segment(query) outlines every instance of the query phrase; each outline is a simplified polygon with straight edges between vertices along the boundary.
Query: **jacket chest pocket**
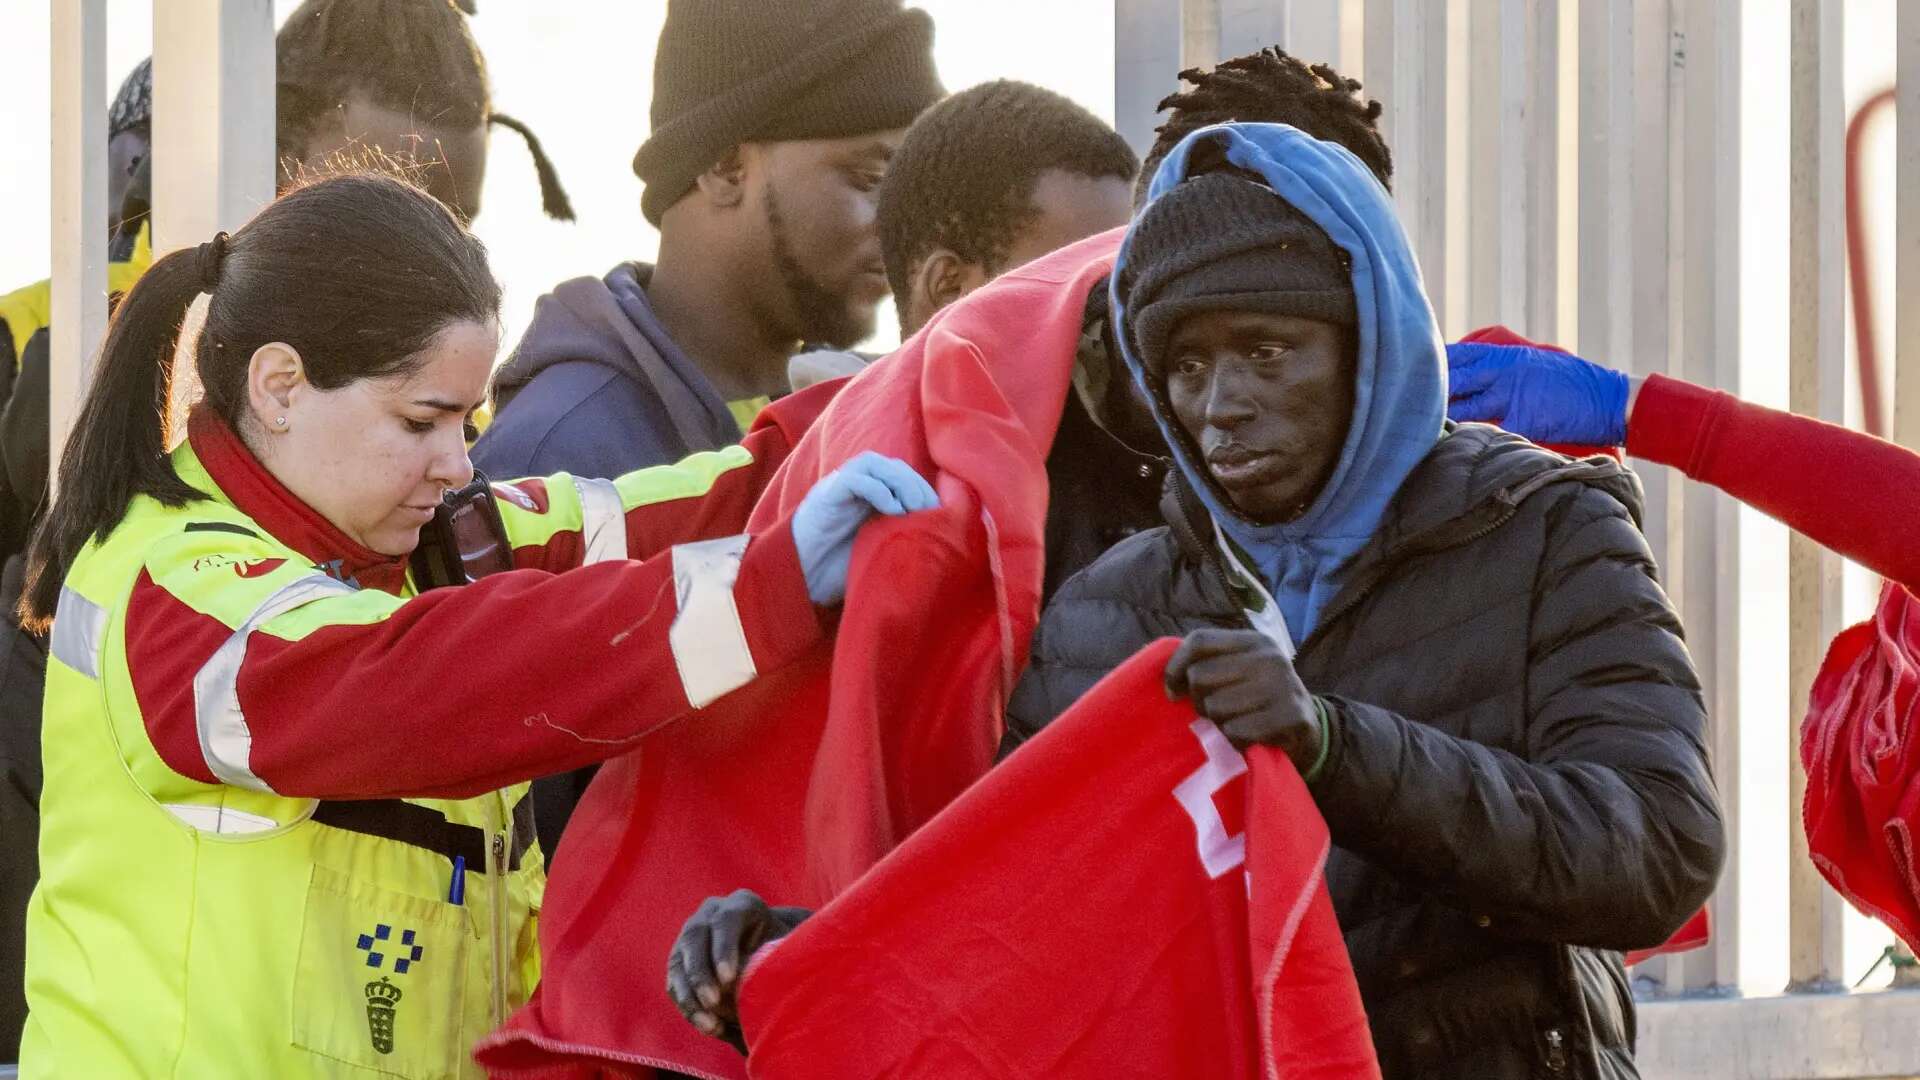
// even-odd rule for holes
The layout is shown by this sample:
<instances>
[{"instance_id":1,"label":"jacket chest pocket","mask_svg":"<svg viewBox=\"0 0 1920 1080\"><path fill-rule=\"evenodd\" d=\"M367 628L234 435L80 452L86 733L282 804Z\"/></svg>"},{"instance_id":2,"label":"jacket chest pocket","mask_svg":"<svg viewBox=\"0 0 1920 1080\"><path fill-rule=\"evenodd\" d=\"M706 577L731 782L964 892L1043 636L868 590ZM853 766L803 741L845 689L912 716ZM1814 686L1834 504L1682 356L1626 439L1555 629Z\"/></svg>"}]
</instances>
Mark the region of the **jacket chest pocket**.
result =
<instances>
[{"instance_id":1,"label":"jacket chest pocket","mask_svg":"<svg viewBox=\"0 0 1920 1080\"><path fill-rule=\"evenodd\" d=\"M461 1022L472 930L466 908L385 889L321 866L314 866L307 895L292 999L292 1040L295 1045L324 1057L412 1080L432 1080L459 1075L468 1053Z\"/></svg>"}]
</instances>

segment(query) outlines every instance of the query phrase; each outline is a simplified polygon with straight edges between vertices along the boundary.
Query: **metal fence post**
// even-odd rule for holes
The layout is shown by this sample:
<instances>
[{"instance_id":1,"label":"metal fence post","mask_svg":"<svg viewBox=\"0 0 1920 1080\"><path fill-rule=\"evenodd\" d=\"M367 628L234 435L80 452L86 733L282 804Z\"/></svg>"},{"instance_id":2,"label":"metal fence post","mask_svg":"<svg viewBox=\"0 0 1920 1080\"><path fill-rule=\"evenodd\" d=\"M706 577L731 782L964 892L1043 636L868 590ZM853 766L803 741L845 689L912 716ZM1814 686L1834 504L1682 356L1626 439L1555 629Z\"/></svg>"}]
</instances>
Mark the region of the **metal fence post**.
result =
<instances>
[{"instance_id":1,"label":"metal fence post","mask_svg":"<svg viewBox=\"0 0 1920 1080\"><path fill-rule=\"evenodd\" d=\"M275 185L274 142L275 60L272 0L154 0L154 144L165 151L154 155L155 252L203 242L221 229L235 229L273 198Z\"/></svg>"},{"instance_id":2,"label":"metal fence post","mask_svg":"<svg viewBox=\"0 0 1920 1080\"><path fill-rule=\"evenodd\" d=\"M1843 6L1820 0L1792 0L1790 49L1789 340L1791 409L1796 412L1844 424L1845 330L1844 173ZM1843 906L1809 859L1807 841L1797 810L1805 796L1807 778L1799 763L1798 723L1789 725L1789 989L1823 991L1844 989ZM1789 605L1790 715L1798 721L1829 642L1841 628L1842 567L1838 556L1796 532L1789 536Z\"/></svg>"},{"instance_id":3,"label":"metal fence post","mask_svg":"<svg viewBox=\"0 0 1920 1080\"><path fill-rule=\"evenodd\" d=\"M56 484L67 434L87 390L107 321L107 147L105 81L105 0L50 0L51 142L51 321L54 332L49 335L49 484Z\"/></svg>"}]
</instances>

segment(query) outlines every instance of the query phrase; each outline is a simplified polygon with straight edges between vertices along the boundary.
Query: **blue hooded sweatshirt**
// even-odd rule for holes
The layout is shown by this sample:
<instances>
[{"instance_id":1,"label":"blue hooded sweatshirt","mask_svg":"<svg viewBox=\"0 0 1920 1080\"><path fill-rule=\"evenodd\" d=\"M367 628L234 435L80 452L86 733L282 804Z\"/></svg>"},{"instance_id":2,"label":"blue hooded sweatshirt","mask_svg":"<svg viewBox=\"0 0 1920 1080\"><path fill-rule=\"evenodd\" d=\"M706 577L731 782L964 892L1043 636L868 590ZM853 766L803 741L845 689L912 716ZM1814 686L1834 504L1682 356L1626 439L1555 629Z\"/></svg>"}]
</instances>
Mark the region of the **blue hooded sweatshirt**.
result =
<instances>
[{"instance_id":1,"label":"blue hooded sweatshirt","mask_svg":"<svg viewBox=\"0 0 1920 1080\"><path fill-rule=\"evenodd\" d=\"M537 301L533 319L511 358L495 375L496 416L473 449L473 463L491 477L505 479L566 471L579 476L616 477L637 469L675 462L695 452L719 449L739 441L743 435L735 414L692 360L671 339L651 309L644 289L652 268L628 262L601 278L582 277L565 282Z\"/></svg>"},{"instance_id":2,"label":"blue hooded sweatshirt","mask_svg":"<svg viewBox=\"0 0 1920 1080\"><path fill-rule=\"evenodd\" d=\"M1186 482L1271 594L1295 644L1312 633L1352 559L1374 535L1400 485L1442 436L1447 393L1444 348L1415 257L1385 189L1351 152L1285 125L1234 123L1205 128L1188 135L1165 159L1148 187L1149 202L1184 180L1196 145L1218 143L1228 161L1263 178L1272 190L1318 225L1351 259L1357 314L1357 360L1355 410L1343 451L1324 489L1301 517L1283 524L1261 524L1238 512L1213 480L1192 441L1167 410L1164 393L1133 348L1120 283L1132 240L1131 228L1112 274L1112 308L1120 349L1136 382L1141 386Z\"/></svg>"}]
</instances>

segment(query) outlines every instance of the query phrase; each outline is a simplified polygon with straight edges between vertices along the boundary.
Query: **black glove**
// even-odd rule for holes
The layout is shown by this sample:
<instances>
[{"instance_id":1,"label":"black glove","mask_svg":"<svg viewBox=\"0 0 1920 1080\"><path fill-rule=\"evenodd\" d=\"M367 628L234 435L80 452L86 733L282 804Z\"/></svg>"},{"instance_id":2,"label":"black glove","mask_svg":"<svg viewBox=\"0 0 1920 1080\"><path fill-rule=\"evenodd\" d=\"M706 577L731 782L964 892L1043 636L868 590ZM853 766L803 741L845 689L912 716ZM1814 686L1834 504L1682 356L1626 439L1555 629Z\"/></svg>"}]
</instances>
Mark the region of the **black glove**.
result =
<instances>
[{"instance_id":1,"label":"black glove","mask_svg":"<svg viewBox=\"0 0 1920 1080\"><path fill-rule=\"evenodd\" d=\"M752 955L762 946L790 933L813 912L799 907L769 907L757 894L743 888L726 897L708 897L684 925L668 960L667 993L684 1017L704 1034L723 1039L743 1054L747 1052L739 1022L736 999L739 977Z\"/></svg>"},{"instance_id":2,"label":"black glove","mask_svg":"<svg viewBox=\"0 0 1920 1080\"><path fill-rule=\"evenodd\" d=\"M1285 751L1304 777L1312 772L1320 760L1326 737L1322 709L1303 685L1291 661L1271 639L1255 630L1208 628L1189 633L1169 661L1163 678L1170 698L1191 697L1197 712L1217 725L1237 748L1259 743Z\"/></svg>"}]
</instances>

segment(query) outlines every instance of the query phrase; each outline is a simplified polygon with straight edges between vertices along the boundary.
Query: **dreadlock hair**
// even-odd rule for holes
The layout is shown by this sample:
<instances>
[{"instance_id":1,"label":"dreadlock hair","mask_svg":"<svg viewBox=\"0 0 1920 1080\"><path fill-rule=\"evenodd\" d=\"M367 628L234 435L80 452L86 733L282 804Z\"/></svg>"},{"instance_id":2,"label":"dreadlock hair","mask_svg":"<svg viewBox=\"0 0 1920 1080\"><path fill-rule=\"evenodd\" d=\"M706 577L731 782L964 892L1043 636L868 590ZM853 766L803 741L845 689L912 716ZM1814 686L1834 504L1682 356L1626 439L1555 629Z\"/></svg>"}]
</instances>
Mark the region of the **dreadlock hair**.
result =
<instances>
[{"instance_id":1,"label":"dreadlock hair","mask_svg":"<svg viewBox=\"0 0 1920 1080\"><path fill-rule=\"evenodd\" d=\"M998 79L957 93L928 108L912 125L890 163L879 193L875 219L888 281L897 301L905 305L912 270L938 247L951 250L962 259L996 273L1018 234L1038 213L1031 199L1041 173L1055 169L1095 179L1133 180L1139 164L1133 150L1113 128L1067 98L1035 85Z\"/></svg>"},{"instance_id":2,"label":"dreadlock hair","mask_svg":"<svg viewBox=\"0 0 1920 1080\"><path fill-rule=\"evenodd\" d=\"M344 105L354 92L366 93L376 104L415 116L423 123L465 128L496 123L524 137L538 172L544 209L551 218L572 221L575 214L543 147L522 122L492 112L486 65L465 18L475 12L475 0L305 0L286 20L277 37L277 153L282 160L298 159L305 144L328 114Z\"/></svg>"},{"instance_id":3,"label":"dreadlock hair","mask_svg":"<svg viewBox=\"0 0 1920 1080\"><path fill-rule=\"evenodd\" d=\"M1195 68L1180 71L1179 79L1193 86L1163 98L1155 110L1170 114L1159 128L1140 177L1135 199L1141 198L1164 157L1188 134L1214 124L1235 122L1288 124L1317 139L1338 144L1353 153L1390 190L1392 170L1391 153L1378 128L1381 104L1364 96L1361 82L1341 75L1327 64L1308 64L1271 45L1253 53L1224 61L1210 71Z\"/></svg>"}]
</instances>

